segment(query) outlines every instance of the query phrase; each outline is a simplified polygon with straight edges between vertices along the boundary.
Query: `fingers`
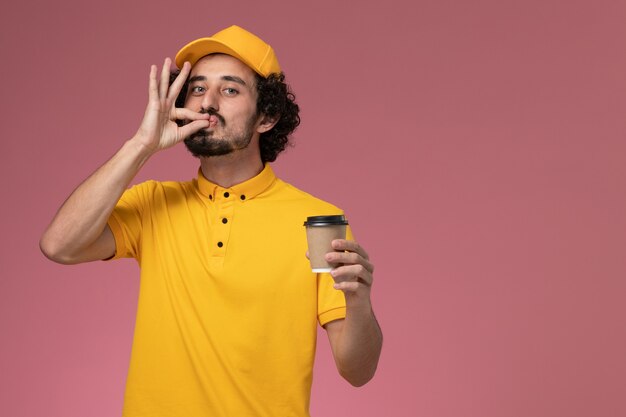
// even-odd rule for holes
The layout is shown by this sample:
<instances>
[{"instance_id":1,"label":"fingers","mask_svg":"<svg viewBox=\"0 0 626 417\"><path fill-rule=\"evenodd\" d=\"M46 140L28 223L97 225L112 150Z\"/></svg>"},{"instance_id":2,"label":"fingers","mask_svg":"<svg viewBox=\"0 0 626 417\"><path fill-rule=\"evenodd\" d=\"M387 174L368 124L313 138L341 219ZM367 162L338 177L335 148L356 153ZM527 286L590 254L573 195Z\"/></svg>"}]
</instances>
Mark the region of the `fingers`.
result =
<instances>
[{"instance_id":1,"label":"fingers","mask_svg":"<svg viewBox=\"0 0 626 417\"><path fill-rule=\"evenodd\" d=\"M354 281L346 281L338 283L337 283L332 286L337 290L340 290L346 292L357 292L361 286L362 284L358 282Z\"/></svg>"},{"instance_id":2,"label":"fingers","mask_svg":"<svg viewBox=\"0 0 626 417\"><path fill-rule=\"evenodd\" d=\"M168 91L170 92L169 96L176 98L181 88L184 83L189 72L189 64L185 62L183 69L170 88L171 59L167 57L164 61L159 81L157 79L157 73L158 69L156 65L152 65L150 73L149 94L150 100L168 99Z\"/></svg>"},{"instance_id":3,"label":"fingers","mask_svg":"<svg viewBox=\"0 0 626 417\"><path fill-rule=\"evenodd\" d=\"M336 283L339 284L345 282L356 282L364 284L369 287L373 284L373 276L371 272L366 269L363 265L357 264L355 265L347 265L341 266L332 270L331 274Z\"/></svg>"},{"instance_id":4,"label":"fingers","mask_svg":"<svg viewBox=\"0 0 626 417\"><path fill-rule=\"evenodd\" d=\"M350 240L341 239L333 240L332 245L333 249L340 251L346 251L358 253L362 257L365 259L370 259L365 249L360 246L356 241Z\"/></svg>"},{"instance_id":5,"label":"fingers","mask_svg":"<svg viewBox=\"0 0 626 417\"><path fill-rule=\"evenodd\" d=\"M189 62L185 62L180 72L174 81L169 88L169 98L175 99L179 94L188 77L191 67ZM169 78L168 81L169 83Z\"/></svg>"},{"instance_id":6,"label":"fingers","mask_svg":"<svg viewBox=\"0 0 626 417\"><path fill-rule=\"evenodd\" d=\"M174 119L179 120L208 120L211 116L207 113L200 113L184 108L173 108L173 115Z\"/></svg>"},{"instance_id":7,"label":"fingers","mask_svg":"<svg viewBox=\"0 0 626 417\"><path fill-rule=\"evenodd\" d=\"M329 263L339 265L330 272L335 281L334 288L338 290L342 290L346 293L366 289L368 292L373 282L373 277L374 265L369 261L369 257L366 251L355 241L351 241L343 239L338 239L332 241L332 246L337 252L326 253L325 258Z\"/></svg>"},{"instance_id":8,"label":"fingers","mask_svg":"<svg viewBox=\"0 0 626 417\"><path fill-rule=\"evenodd\" d=\"M167 94L169 87L169 83L171 68L171 62L170 58L166 58L163 65L161 72L161 76L159 88L159 97L163 99L167 98Z\"/></svg>"},{"instance_id":9,"label":"fingers","mask_svg":"<svg viewBox=\"0 0 626 417\"><path fill-rule=\"evenodd\" d=\"M209 123L208 120L196 120L179 128L178 131L177 139L180 141L201 130L209 127Z\"/></svg>"},{"instance_id":10,"label":"fingers","mask_svg":"<svg viewBox=\"0 0 626 417\"><path fill-rule=\"evenodd\" d=\"M325 255L326 261L332 264L357 264L361 265L371 273L373 273L374 269L374 265L367 259L367 255L361 248L361 253L365 254L366 257L363 257L360 253L356 252L330 252ZM335 248L335 242L339 242L336 239L333 243L333 247ZM348 250L346 249L336 249L339 250ZM337 246L343 246L338 244Z\"/></svg>"},{"instance_id":11,"label":"fingers","mask_svg":"<svg viewBox=\"0 0 626 417\"><path fill-rule=\"evenodd\" d=\"M154 100L158 100L158 84L156 79L157 69L156 65L151 65L150 75L149 80L149 100L153 101Z\"/></svg>"},{"instance_id":12,"label":"fingers","mask_svg":"<svg viewBox=\"0 0 626 417\"><path fill-rule=\"evenodd\" d=\"M350 265L348 266L342 266L331 271L331 274L336 283L332 286L337 290L341 290L347 295L348 293L357 294L359 293L366 294L370 292L373 281L373 275L361 265Z\"/></svg>"}]
</instances>

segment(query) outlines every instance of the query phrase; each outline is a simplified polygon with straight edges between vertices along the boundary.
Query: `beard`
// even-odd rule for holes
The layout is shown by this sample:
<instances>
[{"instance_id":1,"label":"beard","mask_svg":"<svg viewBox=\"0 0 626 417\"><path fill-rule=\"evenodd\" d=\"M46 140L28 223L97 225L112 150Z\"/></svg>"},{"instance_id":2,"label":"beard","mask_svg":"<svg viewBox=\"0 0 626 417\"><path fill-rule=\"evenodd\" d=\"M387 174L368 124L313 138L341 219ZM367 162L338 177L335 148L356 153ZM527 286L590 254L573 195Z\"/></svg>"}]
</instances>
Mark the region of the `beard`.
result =
<instances>
[{"instance_id":1,"label":"beard","mask_svg":"<svg viewBox=\"0 0 626 417\"><path fill-rule=\"evenodd\" d=\"M245 124L242 128L237 131L230 131L228 130L224 117L211 110L201 112L214 115L219 119L219 125L223 131L223 136L217 137L215 130L201 130L184 139L184 143L192 155L196 157L210 157L227 155L239 150L246 149L249 145L253 136L253 126L257 115L253 115Z\"/></svg>"}]
</instances>

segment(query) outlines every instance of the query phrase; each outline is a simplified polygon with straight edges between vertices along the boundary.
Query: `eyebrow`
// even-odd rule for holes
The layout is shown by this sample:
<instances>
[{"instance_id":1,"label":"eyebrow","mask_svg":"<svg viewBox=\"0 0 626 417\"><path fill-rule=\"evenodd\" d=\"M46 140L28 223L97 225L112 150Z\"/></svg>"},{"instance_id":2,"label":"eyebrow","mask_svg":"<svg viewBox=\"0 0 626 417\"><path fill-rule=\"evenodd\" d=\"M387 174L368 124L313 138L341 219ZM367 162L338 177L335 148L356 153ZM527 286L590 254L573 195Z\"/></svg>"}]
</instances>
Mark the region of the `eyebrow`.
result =
<instances>
[{"instance_id":1,"label":"eyebrow","mask_svg":"<svg viewBox=\"0 0 626 417\"><path fill-rule=\"evenodd\" d=\"M241 78L236 76L226 75L227 76L222 76L221 79L227 81L231 81L239 84L245 86L247 86L246 82L242 79Z\"/></svg>"},{"instance_id":2,"label":"eyebrow","mask_svg":"<svg viewBox=\"0 0 626 417\"><path fill-rule=\"evenodd\" d=\"M247 87L247 83L241 78L236 76L230 75L226 75L221 77L221 80L234 82ZM201 75L191 77L187 82L192 83L198 81L206 81L207 79L206 77Z\"/></svg>"}]
</instances>

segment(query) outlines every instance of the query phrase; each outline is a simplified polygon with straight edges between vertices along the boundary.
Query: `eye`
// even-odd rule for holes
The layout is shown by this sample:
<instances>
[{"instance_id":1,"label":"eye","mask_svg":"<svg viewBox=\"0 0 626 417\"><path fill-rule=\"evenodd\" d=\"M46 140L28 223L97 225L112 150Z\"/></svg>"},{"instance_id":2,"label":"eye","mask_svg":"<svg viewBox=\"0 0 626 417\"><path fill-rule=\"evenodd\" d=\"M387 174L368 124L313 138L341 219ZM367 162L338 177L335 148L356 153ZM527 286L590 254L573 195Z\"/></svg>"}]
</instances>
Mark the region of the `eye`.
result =
<instances>
[{"instance_id":1,"label":"eye","mask_svg":"<svg viewBox=\"0 0 626 417\"><path fill-rule=\"evenodd\" d=\"M190 93L194 95L199 95L203 94L206 90L204 87L200 86L192 86L190 89Z\"/></svg>"},{"instance_id":2,"label":"eye","mask_svg":"<svg viewBox=\"0 0 626 417\"><path fill-rule=\"evenodd\" d=\"M238 90L237 90L233 88L227 87L229 88L224 88L223 91L226 96L234 96L238 94Z\"/></svg>"}]
</instances>

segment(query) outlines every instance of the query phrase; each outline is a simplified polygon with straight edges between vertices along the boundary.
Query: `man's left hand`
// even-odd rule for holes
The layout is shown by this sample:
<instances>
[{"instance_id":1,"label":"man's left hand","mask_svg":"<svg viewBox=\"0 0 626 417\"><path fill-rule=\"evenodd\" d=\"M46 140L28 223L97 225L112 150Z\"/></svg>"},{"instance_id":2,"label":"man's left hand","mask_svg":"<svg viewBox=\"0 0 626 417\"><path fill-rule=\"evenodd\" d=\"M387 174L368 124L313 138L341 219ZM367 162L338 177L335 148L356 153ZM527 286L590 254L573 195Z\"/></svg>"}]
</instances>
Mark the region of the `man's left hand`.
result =
<instances>
[{"instance_id":1,"label":"man's left hand","mask_svg":"<svg viewBox=\"0 0 626 417\"><path fill-rule=\"evenodd\" d=\"M373 276L374 266L369 260L367 252L355 241L341 239L337 239L332 241L332 247L337 252L330 252L325 255L326 260L331 264L338 265L330 272L335 281L334 288L343 291L346 295L369 296L370 291L373 281Z\"/></svg>"}]
</instances>

